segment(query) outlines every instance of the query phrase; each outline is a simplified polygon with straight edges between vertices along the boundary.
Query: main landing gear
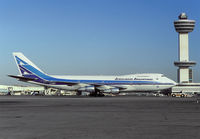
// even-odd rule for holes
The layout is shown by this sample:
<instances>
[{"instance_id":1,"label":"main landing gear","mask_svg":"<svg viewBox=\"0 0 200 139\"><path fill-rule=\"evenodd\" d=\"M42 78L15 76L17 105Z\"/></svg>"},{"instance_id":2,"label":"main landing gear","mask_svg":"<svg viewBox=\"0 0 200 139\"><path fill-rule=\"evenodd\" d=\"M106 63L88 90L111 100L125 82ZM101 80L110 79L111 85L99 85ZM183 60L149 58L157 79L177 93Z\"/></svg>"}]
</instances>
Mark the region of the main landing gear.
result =
<instances>
[{"instance_id":1,"label":"main landing gear","mask_svg":"<svg viewBox=\"0 0 200 139\"><path fill-rule=\"evenodd\" d=\"M92 94L91 92L89 96L94 97L101 97L106 96L101 92L92 92Z\"/></svg>"},{"instance_id":2,"label":"main landing gear","mask_svg":"<svg viewBox=\"0 0 200 139\"><path fill-rule=\"evenodd\" d=\"M87 96L94 97L101 97L105 96L102 92L98 91L94 91L96 92L89 92L89 95ZM84 93L83 95L81 91L79 91L75 94L78 96L84 95Z\"/></svg>"}]
</instances>

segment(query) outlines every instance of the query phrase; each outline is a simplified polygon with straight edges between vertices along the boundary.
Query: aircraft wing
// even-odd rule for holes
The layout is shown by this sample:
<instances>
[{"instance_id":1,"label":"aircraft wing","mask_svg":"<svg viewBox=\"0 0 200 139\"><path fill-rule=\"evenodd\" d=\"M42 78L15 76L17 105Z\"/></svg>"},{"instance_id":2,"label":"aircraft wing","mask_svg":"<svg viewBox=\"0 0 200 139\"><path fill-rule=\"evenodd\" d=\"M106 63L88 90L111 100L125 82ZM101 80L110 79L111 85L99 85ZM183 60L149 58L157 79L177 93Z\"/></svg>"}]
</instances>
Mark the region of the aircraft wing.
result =
<instances>
[{"instance_id":1,"label":"aircraft wing","mask_svg":"<svg viewBox=\"0 0 200 139\"><path fill-rule=\"evenodd\" d=\"M114 86L104 85L96 83L86 83L74 82L58 81L52 81L52 83L51 82L51 81L48 83L52 84L60 84L58 83L64 84L70 86L76 86L77 88L77 90L82 91L86 91L90 92L92 90L94 91L97 90L101 92L108 93L117 92L117 93L121 90L127 89L123 86ZM90 91L88 91L89 89Z\"/></svg>"},{"instance_id":2,"label":"aircraft wing","mask_svg":"<svg viewBox=\"0 0 200 139\"><path fill-rule=\"evenodd\" d=\"M94 84L95 87L99 90L104 90L108 89L117 88L120 90L127 89L124 87L120 86L116 86L102 85L96 85Z\"/></svg>"},{"instance_id":3,"label":"aircraft wing","mask_svg":"<svg viewBox=\"0 0 200 139\"><path fill-rule=\"evenodd\" d=\"M78 85L79 83L72 82L68 82L58 81L47 81L51 84L64 84L69 86Z\"/></svg>"}]
</instances>

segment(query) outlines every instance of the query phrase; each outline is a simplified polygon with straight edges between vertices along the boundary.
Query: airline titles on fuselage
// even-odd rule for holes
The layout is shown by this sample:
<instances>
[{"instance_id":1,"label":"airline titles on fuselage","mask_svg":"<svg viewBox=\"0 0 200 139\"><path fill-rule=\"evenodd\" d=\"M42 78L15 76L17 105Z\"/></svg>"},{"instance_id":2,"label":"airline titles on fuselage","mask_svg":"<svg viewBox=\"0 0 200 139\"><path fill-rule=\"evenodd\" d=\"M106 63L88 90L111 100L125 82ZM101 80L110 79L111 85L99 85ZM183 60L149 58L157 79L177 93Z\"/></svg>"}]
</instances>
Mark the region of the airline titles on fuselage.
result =
<instances>
[{"instance_id":1,"label":"airline titles on fuselage","mask_svg":"<svg viewBox=\"0 0 200 139\"><path fill-rule=\"evenodd\" d=\"M151 78L123 78L119 77L121 78L117 77L116 76L115 80L154 80Z\"/></svg>"}]
</instances>

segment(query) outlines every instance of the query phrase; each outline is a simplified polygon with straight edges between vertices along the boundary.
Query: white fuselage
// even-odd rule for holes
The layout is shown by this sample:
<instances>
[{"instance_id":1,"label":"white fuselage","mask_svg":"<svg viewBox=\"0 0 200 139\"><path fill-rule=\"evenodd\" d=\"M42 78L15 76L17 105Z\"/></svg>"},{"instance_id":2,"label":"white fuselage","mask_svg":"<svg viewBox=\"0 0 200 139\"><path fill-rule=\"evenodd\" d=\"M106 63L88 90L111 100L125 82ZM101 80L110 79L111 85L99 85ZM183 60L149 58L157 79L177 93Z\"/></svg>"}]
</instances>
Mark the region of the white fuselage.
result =
<instances>
[{"instance_id":1,"label":"white fuselage","mask_svg":"<svg viewBox=\"0 0 200 139\"><path fill-rule=\"evenodd\" d=\"M91 84L96 83L102 85L99 88L103 90L117 87L118 88L125 88L120 91L121 92L148 92L157 91L170 88L176 84L175 82L161 74L129 74L131 75L113 76L63 76L51 75L49 76L59 79L75 80L79 83L76 85L71 86L69 85L56 85L52 84L48 85L39 83L35 83L37 84L60 89L69 90L76 90L80 88L80 87L91 86L87 84ZM34 83L36 82L29 81L29 82ZM127 85L126 83L127 81Z\"/></svg>"}]
</instances>

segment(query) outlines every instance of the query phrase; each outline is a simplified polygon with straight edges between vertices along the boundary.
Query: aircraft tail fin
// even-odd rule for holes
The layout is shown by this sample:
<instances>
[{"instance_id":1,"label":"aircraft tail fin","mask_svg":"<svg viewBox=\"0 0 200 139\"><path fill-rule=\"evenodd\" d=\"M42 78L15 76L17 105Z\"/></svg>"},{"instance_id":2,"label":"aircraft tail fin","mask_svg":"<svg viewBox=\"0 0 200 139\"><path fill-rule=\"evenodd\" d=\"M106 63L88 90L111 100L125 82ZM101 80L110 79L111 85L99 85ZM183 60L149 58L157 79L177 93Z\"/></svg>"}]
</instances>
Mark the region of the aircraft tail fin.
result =
<instances>
[{"instance_id":1,"label":"aircraft tail fin","mask_svg":"<svg viewBox=\"0 0 200 139\"><path fill-rule=\"evenodd\" d=\"M13 55L18 68L19 72L21 76L28 75L32 74L33 73L29 71L25 68L23 67L28 66L29 66L33 68L34 68L42 73L45 73L41 70L33 63L26 57L20 52L14 52Z\"/></svg>"}]
</instances>

